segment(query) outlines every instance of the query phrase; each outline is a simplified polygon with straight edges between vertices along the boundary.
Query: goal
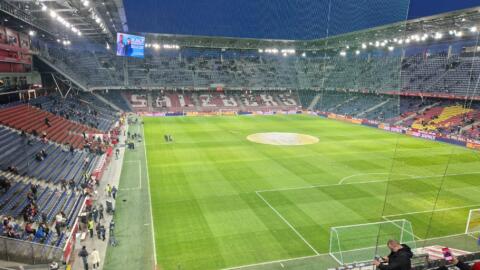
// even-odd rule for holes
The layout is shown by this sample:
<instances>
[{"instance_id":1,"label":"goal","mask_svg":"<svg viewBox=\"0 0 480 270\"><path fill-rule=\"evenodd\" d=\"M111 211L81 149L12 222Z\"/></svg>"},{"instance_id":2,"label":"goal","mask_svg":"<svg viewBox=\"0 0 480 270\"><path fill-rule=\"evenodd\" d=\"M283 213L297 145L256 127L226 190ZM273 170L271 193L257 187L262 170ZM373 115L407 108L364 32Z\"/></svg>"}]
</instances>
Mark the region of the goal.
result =
<instances>
[{"instance_id":1,"label":"goal","mask_svg":"<svg viewBox=\"0 0 480 270\"><path fill-rule=\"evenodd\" d=\"M384 256L390 254L387 245L388 240L393 239L409 246L413 249L416 249L415 237L411 222L405 219L395 220L372 223L359 224L344 226L332 227L330 231L330 243L329 254L341 265L353 263L372 261L378 255Z\"/></svg>"},{"instance_id":2,"label":"goal","mask_svg":"<svg viewBox=\"0 0 480 270\"><path fill-rule=\"evenodd\" d=\"M217 115L226 116L230 116L237 115L237 110L233 109L220 109L219 111L218 109Z\"/></svg>"},{"instance_id":3,"label":"goal","mask_svg":"<svg viewBox=\"0 0 480 270\"><path fill-rule=\"evenodd\" d=\"M479 232L480 234L480 209L471 209L469 212L468 221L467 219L466 229L465 233L467 234L474 235L472 234L478 235Z\"/></svg>"}]
</instances>

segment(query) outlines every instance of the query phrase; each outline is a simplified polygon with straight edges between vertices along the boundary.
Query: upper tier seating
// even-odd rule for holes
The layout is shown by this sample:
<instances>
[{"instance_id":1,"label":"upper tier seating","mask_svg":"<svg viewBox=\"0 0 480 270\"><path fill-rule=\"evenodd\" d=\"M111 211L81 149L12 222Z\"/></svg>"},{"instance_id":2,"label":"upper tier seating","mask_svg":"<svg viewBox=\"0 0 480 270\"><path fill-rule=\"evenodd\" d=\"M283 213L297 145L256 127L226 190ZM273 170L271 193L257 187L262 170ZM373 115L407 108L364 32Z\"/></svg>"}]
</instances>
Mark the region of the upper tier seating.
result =
<instances>
[{"instance_id":1,"label":"upper tier seating","mask_svg":"<svg viewBox=\"0 0 480 270\"><path fill-rule=\"evenodd\" d=\"M147 49L145 59L115 57L111 51L90 48L83 50L73 49L69 50L61 46L49 45L40 53L73 78L82 82L88 87L102 89L110 87L154 88L176 89L180 88L202 90L208 89L214 84L224 84L226 89L250 89L254 90L273 89L330 89L381 91L396 91L403 90L429 92L443 92L480 95L475 82L480 74L480 56L465 56L458 49L448 54L446 52L424 53L402 56L397 52L387 53L382 49L370 54L362 53L358 56L350 55L344 57L337 54L326 56L322 53L309 53L303 57L298 54L289 56L275 55L240 50L227 53L211 49L182 48L180 52L160 52L152 53ZM128 73L128 81L123 77Z\"/></svg>"}]
</instances>

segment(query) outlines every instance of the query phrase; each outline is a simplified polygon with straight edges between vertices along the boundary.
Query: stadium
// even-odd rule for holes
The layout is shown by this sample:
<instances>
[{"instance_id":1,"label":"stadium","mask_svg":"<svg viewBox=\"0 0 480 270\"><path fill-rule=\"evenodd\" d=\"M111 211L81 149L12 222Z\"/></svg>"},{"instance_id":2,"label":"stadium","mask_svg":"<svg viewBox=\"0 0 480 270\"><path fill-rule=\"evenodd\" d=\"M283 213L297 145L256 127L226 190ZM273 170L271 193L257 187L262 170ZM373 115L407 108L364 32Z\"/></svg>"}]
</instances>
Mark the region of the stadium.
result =
<instances>
[{"instance_id":1,"label":"stadium","mask_svg":"<svg viewBox=\"0 0 480 270\"><path fill-rule=\"evenodd\" d=\"M220 1L92 0L0 0L0 259L0 269L210 270L405 269L480 269L480 1L389 0Z\"/></svg>"}]
</instances>

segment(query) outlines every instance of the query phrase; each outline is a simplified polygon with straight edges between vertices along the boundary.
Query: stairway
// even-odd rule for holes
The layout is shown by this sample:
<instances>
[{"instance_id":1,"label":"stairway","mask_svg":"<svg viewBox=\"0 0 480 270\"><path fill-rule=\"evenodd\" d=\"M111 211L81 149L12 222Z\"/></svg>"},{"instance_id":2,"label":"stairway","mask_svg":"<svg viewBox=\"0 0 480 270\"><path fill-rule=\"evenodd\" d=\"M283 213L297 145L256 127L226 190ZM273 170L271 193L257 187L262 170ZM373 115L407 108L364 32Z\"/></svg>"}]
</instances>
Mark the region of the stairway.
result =
<instances>
[{"instance_id":1,"label":"stairway","mask_svg":"<svg viewBox=\"0 0 480 270\"><path fill-rule=\"evenodd\" d=\"M360 117L376 109L381 107L386 104L391 100L389 99L387 99L387 100L380 103L362 112L357 115L357 117Z\"/></svg>"},{"instance_id":2,"label":"stairway","mask_svg":"<svg viewBox=\"0 0 480 270\"><path fill-rule=\"evenodd\" d=\"M307 108L307 110L308 110L312 111L316 106L319 101L320 101L321 97L320 93L319 95L318 93L313 99Z\"/></svg>"},{"instance_id":3,"label":"stairway","mask_svg":"<svg viewBox=\"0 0 480 270\"><path fill-rule=\"evenodd\" d=\"M417 116L422 114L427 110L434 107L439 105L441 103L439 102L438 102L431 105L425 107L420 110L414 114L411 115L398 121L393 124L398 125L399 125L406 121L407 121L416 117Z\"/></svg>"},{"instance_id":4,"label":"stairway","mask_svg":"<svg viewBox=\"0 0 480 270\"><path fill-rule=\"evenodd\" d=\"M100 100L109 105L115 109L119 111L123 111L120 108L113 103L108 100L102 96L98 94L92 92L92 94L98 98Z\"/></svg>"},{"instance_id":5,"label":"stairway","mask_svg":"<svg viewBox=\"0 0 480 270\"><path fill-rule=\"evenodd\" d=\"M43 62L49 66L76 85L80 88L85 91L89 91L88 90L85 83L84 82L72 77L71 75L64 71L69 67L63 67L65 66L60 67L55 64L54 64L48 60L44 57L39 55L37 55L38 59L39 59Z\"/></svg>"}]
</instances>

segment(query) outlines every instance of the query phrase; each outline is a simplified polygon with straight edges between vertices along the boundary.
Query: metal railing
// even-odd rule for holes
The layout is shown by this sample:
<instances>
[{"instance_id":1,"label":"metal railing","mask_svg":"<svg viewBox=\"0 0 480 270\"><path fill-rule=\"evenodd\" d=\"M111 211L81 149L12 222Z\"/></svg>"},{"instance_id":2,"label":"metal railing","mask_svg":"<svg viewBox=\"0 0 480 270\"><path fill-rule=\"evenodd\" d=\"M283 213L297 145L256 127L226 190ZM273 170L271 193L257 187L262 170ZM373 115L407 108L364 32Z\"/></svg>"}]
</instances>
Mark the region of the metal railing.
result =
<instances>
[{"instance_id":1,"label":"metal railing","mask_svg":"<svg viewBox=\"0 0 480 270\"><path fill-rule=\"evenodd\" d=\"M10 238L0 237L0 260L11 261L19 262L29 264L47 264L53 261L61 262L63 259L63 249L58 247L47 245L31 242Z\"/></svg>"}]
</instances>

